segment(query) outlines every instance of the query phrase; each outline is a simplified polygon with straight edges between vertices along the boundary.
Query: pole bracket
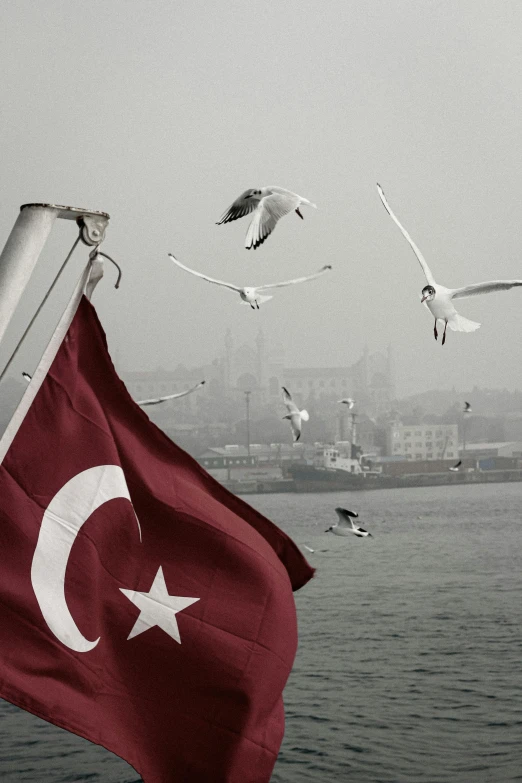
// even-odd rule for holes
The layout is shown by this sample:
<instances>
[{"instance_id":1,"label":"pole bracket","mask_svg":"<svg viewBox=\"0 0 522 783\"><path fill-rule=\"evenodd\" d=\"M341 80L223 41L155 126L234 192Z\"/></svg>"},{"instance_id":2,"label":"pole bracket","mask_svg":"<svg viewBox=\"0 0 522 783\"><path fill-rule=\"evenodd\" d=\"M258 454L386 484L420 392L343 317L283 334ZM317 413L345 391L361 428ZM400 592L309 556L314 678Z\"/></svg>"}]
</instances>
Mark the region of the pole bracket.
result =
<instances>
[{"instance_id":1,"label":"pole bracket","mask_svg":"<svg viewBox=\"0 0 522 783\"><path fill-rule=\"evenodd\" d=\"M109 214L105 212L90 210L67 206L43 203L22 204L21 209L38 207L54 211L57 218L67 219L76 221L80 229L81 239L83 243L89 246L99 245L104 240L106 228L109 220Z\"/></svg>"},{"instance_id":2,"label":"pole bracket","mask_svg":"<svg viewBox=\"0 0 522 783\"><path fill-rule=\"evenodd\" d=\"M108 217L103 217L96 215L83 214L85 215L77 218L77 222L80 227L81 235L81 239L83 243L89 246L99 245L105 238L105 233L108 222Z\"/></svg>"}]
</instances>

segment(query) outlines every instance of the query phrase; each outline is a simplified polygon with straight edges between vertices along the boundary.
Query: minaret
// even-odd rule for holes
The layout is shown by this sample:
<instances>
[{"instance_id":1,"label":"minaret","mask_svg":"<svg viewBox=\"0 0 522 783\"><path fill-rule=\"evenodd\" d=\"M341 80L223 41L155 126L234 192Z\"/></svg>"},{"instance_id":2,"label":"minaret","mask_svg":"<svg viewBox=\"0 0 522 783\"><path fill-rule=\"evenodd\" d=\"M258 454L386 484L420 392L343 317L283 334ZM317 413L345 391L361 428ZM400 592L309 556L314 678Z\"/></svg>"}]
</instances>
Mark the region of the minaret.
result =
<instances>
[{"instance_id":1,"label":"minaret","mask_svg":"<svg viewBox=\"0 0 522 783\"><path fill-rule=\"evenodd\" d=\"M369 395L369 353L368 344L366 343L364 347L363 356L363 381L365 389L365 393Z\"/></svg>"},{"instance_id":2,"label":"minaret","mask_svg":"<svg viewBox=\"0 0 522 783\"><path fill-rule=\"evenodd\" d=\"M365 344L362 355L356 365L357 371L357 388L352 389L358 402L359 402L364 406L371 405L370 372L369 350L367 344Z\"/></svg>"},{"instance_id":3,"label":"minaret","mask_svg":"<svg viewBox=\"0 0 522 783\"><path fill-rule=\"evenodd\" d=\"M266 361L265 338L262 329L260 329L256 337L257 355L257 377L259 388L265 388L267 381L267 365Z\"/></svg>"},{"instance_id":4,"label":"minaret","mask_svg":"<svg viewBox=\"0 0 522 783\"><path fill-rule=\"evenodd\" d=\"M233 361L233 343L231 330L228 328L225 337L225 386L228 390L232 387Z\"/></svg>"},{"instance_id":5,"label":"minaret","mask_svg":"<svg viewBox=\"0 0 522 783\"><path fill-rule=\"evenodd\" d=\"M391 343L387 346L387 372L390 400L396 399L395 380L395 372L393 350Z\"/></svg>"},{"instance_id":6,"label":"minaret","mask_svg":"<svg viewBox=\"0 0 522 783\"><path fill-rule=\"evenodd\" d=\"M337 416L336 441L346 441L347 419L347 413L345 410L345 406L341 405Z\"/></svg>"}]
</instances>

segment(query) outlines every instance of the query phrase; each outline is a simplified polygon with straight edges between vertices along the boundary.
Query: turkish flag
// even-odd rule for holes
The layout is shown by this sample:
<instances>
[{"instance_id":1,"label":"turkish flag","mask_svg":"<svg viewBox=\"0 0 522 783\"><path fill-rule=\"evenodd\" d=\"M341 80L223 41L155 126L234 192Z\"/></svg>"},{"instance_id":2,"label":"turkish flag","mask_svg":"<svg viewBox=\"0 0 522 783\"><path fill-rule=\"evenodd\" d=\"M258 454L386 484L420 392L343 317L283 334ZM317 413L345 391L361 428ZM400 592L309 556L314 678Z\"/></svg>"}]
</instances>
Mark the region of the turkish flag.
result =
<instances>
[{"instance_id":1,"label":"turkish flag","mask_svg":"<svg viewBox=\"0 0 522 783\"><path fill-rule=\"evenodd\" d=\"M84 297L48 372L13 439L0 467L0 696L30 712L109 749L129 762L148 783L259 783L269 780L284 732L283 690L292 666L297 644L296 614L292 591L304 585L314 573L290 538L267 519L212 479L194 460L170 441L132 400L110 361L103 330L89 301Z\"/></svg>"}]
</instances>

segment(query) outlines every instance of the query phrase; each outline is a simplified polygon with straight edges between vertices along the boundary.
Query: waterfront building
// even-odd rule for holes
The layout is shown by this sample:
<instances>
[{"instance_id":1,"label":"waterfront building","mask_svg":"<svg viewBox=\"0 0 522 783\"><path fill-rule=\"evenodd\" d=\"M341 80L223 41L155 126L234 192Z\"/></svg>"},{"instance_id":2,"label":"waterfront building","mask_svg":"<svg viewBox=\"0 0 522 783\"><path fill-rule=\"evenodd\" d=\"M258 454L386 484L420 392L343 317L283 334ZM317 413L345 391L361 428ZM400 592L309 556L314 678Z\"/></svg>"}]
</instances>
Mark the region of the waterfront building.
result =
<instances>
[{"instance_id":1,"label":"waterfront building","mask_svg":"<svg viewBox=\"0 0 522 783\"><path fill-rule=\"evenodd\" d=\"M136 399L165 395L181 391L203 379L207 382L206 389L176 402L176 415L196 412L210 390L229 396L234 393L248 390L252 392L252 409L264 406L276 407L281 402L281 387L287 385L298 405L315 404L321 413L330 405L327 415L331 420L331 437L347 433L351 426L349 419L340 424L339 415L348 413L335 407L337 399L350 396L357 400L356 412L376 417L390 410L395 394L392 350L390 346L385 352L370 353L367 346L357 361L336 367L288 367L283 347L276 344L269 346L261 329L253 345L236 343L230 330L225 334L223 355L208 365L189 369L180 364L172 370L160 368L154 371L121 371L121 375L131 395Z\"/></svg>"},{"instance_id":2,"label":"waterfront building","mask_svg":"<svg viewBox=\"0 0 522 783\"><path fill-rule=\"evenodd\" d=\"M307 454L312 455L314 446L299 443L293 444L280 443L266 444L255 444L250 444L250 448L240 445L234 444L221 447L210 447L197 457L197 461L204 467L207 472L219 481L245 481L249 480L264 481L270 481L281 480L284 476L286 467L297 462L303 462Z\"/></svg>"},{"instance_id":3,"label":"waterfront building","mask_svg":"<svg viewBox=\"0 0 522 783\"><path fill-rule=\"evenodd\" d=\"M387 451L389 456L418 461L423 460L440 460L457 458L459 450L458 443L458 426L454 424L436 424L404 425L397 423L393 423L388 426L387 441Z\"/></svg>"},{"instance_id":4,"label":"waterfront building","mask_svg":"<svg viewBox=\"0 0 522 783\"><path fill-rule=\"evenodd\" d=\"M459 454L466 457L475 459L496 458L500 457L522 459L522 442L518 441L512 441L508 442L496 442L470 443L466 444L465 449L461 447Z\"/></svg>"}]
</instances>

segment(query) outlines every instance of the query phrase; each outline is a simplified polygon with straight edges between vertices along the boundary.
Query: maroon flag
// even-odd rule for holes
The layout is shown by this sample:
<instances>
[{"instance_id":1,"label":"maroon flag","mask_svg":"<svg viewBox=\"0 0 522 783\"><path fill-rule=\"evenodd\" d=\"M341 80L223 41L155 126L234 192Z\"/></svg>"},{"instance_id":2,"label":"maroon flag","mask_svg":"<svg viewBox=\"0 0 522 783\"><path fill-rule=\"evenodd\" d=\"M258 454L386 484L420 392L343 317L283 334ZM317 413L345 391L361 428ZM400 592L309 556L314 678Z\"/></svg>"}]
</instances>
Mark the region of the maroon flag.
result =
<instances>
[{"instance_id":1,"label":"maroon flag","mask_svg":"<svg viewBox=\"0 0 522 783\"><path fill-rule=\"evenodd\" d=\"M297 642L296 615L292 592L306 583L314 573L290 538L260 514L226 490L152 424L131 398L114 371L96 312L84 297L52 364L10 444L0 467L0 696L41 717L113 751L135 767L147 783L261 783L269 780L285 729L282 693L294 659Z\"/></svg>"}]
</instances>

